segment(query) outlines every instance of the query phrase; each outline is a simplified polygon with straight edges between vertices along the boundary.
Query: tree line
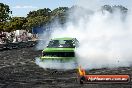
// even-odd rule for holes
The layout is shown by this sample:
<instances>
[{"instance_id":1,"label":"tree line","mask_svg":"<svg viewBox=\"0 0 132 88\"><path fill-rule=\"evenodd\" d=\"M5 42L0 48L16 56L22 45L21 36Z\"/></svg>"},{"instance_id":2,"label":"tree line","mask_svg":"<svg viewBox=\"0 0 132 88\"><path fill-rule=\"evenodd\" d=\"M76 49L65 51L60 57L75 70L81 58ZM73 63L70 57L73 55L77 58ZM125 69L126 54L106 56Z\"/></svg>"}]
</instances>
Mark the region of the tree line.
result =
<instances>
[{"instance_id":1,"label":"tree line","mask_svg":"<svg viewBox=\"0 0 132 88\"><path fill-rule=\"evenodd\" d=\"M72 9L77 7L78 8L77 6L73 6L69 8L70 7L60 7L56 8L53 10L52 10L48 8L39 9L35 11L30 11L27 15L26 17L11 17L12 11L11 11L9 6L3 3L0 3L0 31L5 31L9 32L17 30L22 30L22 29L31 31L32 28L40 26L46 26L48 25L57 19L60 24L64 24L66 22L68 15L68 14L70 11ZM102 6L102 9L110 12L111 14L115 9L116 8L120 9L122 13L126 13L128 9L126 7L119 5L121 6L113 6L106 5Z\"/></svg>"}]
</instances>

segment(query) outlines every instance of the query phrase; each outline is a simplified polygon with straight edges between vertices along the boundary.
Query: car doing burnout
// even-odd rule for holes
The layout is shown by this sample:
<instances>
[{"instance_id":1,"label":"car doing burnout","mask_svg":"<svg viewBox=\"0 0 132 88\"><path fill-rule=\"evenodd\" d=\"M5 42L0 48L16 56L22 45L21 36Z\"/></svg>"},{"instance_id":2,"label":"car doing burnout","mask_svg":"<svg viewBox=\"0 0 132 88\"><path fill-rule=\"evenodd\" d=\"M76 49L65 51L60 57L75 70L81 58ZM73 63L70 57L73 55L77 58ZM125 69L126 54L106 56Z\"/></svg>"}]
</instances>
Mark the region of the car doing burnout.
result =
<instances>
[{"instance_id":1,"label":"car doing burnout","mask_svg":"<svg viewBox=\"0 0 132 88\"><path fill-rule=\"evenodd\" d=\"M47 46L42 52L42 56L40 57L42 61L49 60L56 60L62 62L74 61L75 63L77 60L77 59L75 55L75 50L77 46L78 48L78 40L75 38L55 38L50 40L48 45Z\"/></svg>"}]
</instances>

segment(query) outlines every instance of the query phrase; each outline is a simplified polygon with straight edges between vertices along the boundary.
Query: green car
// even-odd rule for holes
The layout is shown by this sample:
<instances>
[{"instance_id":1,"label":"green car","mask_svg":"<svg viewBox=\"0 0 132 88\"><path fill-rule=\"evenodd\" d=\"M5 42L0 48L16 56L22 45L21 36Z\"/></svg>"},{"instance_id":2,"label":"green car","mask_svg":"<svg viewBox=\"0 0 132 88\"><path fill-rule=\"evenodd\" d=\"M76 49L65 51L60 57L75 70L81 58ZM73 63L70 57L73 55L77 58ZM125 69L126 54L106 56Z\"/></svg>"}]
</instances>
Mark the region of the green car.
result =
<instances>
[{"instance_id":1,"label":"green car","mask_svg":"<svg viewBox=\"0 0 132 88\"><path fill-rule=\"evenodd\" d=\"M68 62L70 61L77 62L77 59L75 55L75 50L78 46L78 40L75 38L55 38L50 40L48 45L47 46L42 52L42 56L40 58L43 62L47 60L58 61L63 63L64 62Z\"/></svg>"}]
</instances>

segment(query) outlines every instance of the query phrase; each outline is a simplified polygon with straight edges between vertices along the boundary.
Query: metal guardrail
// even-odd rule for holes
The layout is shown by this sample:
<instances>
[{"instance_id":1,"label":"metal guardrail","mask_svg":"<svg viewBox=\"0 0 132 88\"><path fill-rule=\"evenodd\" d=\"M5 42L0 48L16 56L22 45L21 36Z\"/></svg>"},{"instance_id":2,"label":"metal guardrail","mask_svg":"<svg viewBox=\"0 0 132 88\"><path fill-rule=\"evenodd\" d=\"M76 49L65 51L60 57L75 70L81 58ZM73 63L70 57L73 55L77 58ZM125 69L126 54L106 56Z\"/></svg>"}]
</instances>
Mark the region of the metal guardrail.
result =
<instances>
[{"instance_id":1,"label":"metal guardrail","mask_svg":"<svg viewBox=\"0 0 132 88\"><path fill-rule=\"evenodd\" d=\"M22 42L10 43L4 44L0 44L0 50L6 50L17 49L21 48L32 47L36 45L37 43L37 41L29 41L27 42Z\"/></svg>"}]
</instances>

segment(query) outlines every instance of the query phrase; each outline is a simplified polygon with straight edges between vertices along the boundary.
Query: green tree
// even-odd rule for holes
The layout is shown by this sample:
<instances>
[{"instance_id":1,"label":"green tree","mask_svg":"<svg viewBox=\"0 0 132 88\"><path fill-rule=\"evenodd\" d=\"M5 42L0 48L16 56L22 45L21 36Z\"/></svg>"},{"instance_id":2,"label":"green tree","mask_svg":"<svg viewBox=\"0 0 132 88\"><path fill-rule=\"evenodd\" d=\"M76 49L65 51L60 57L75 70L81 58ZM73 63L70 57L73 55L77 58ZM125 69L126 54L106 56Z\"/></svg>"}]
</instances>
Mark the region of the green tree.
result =
<instances>
[{"instance_id":1,"label":"green tree","mask_svg":"<svg viewBox=\"0 0 132 88\"><path fill-rule=\"evenodd\" d=\"M12 24L11 26L10 20L9 22L5 22L3 27L3 31L9 32L13 31Z\"/></svg>"},{"instance_id":2,"label":"green tree","mask_svg":"<svg viewBox=\"0 0 132 88\"><path fill-rule=\"evenodd\" d=\"M112 6L112 8L113 12L117 10L118 10L122 13L127 13L128 9L125 7L121 5L116 5Z\"/></svg>"},{"instance_id":3,"label":"green tree","mask_svg":"<svg viewBox=\"0 0 132 88\"><path fill-rule=\"evenodd\" d=\"M10 21L11 25L14 30L18 30L19 28L19 30L23 29L22 26L25 25L23 24L27 22L27 19L23 17L12 17L12 19Z\"/></svg>"},{"instance_id":4,"label":"green tree","mask_svg":"<svg viewBox=\"0 0 132 88\"><path fill-rule=\"evenodd\" d=\"M30 11L27 15L27 21L23 26L24 28L30 30L34 27L45 25L48 25L46 24L50 23L52 16L51 18L51 13L52 11L48 8L43 8L45 9L40 9L36 11Z\"/></svg>"},{"instance_id":5,"label":"green tree","mask_svg":"<svg viewBox=\"0 0 132 88\"><path fill-rule=\"evenodd\" d=\"M111 13L112 13L112 7L109 5L105 5L103 6L102 7L102 13L103 11L107 11Z\"/></svg>"},{"instance_id":6,"label":"green tree","mask_svg":"<svg viewBox=\"0 0 132 88\"><path fill-rule=\"evenodd\" d=\"M50 20L49 21L50 17L46 16L47 17L43 16L37 16L33 18L32 17L28 18L27 21L23 26L25 29L30 30L34 27L46 25L48 24Z\"/></svg>"},{"instance_id":7,"label":"green tree","mask_svg":"<svg viewBox=\"0 0 132 88\"><path fill-rule=\"evenodd\" d=\"M65 23L68 16L67 14L69 13L67 13L69 9L68 7L61 7L54 9L52 12L52 16L54 19L54 20L58 19L58 21L62 24L64 24Z\"/></svg>"},{"instance_id":8,"label":"green tree","mask_svg":"<svg viewBox=\"0 0 132 88\"><path fill-rule=\"evenodd\" d=\"M122 13L127 13L128 9L125 7L121 5L116 5L112 6L108 5L104 5L103 7L102 5L102 12L104 10L109 12L112 13L116 12L118 10Z\"/></svg>"},{"instance_id":9,"label":"green tree","mask_svg":"<svg viewBox=\"0 0 132 88\"><path fill-rule=\"evenodd\" d=\"M0 4L0 22L3 22L9 20L10 16L9 15L11 12L8 5L1 3Z\"/></svg>"},{"instance_id":10,"label":"green tree","mask_svg":"<svg viewBox=\"0 0 132 88\"><path fill-rule=\"evenodd\" d=\"M45 9L40 9L36 11L30 11L27 15L27 17L31 17L42 16L46 16L44 17L52 15L51 14L51 10L48 8L43 8Z\"/></svg>"},{"instance_id":11,"label":"green tree","mask_svg":"<svg viewBox=\"0 0 132 88\"><path fill-rule=\"evenodd\" d=\"M69 8L67 7L61 7L54 9L52 12L52 16L58 16L62 14L63 14L69 10Z\"/></svg>"},{"instance_id":12,"label":"green tree","mask_svg":"<svg viewBox=\"0 0 132 88\"><path fill-rule=\"evenodd\" d=\"M27 19L23 17L13 17L9 20L11 21L5 22L4 27L3 26L4 31L6 31L10 32L11 31L24 29L23 26L25 22L26 24L27 20Z\"/></svg>"},{"instance_id":13,"label":"green tree","mask_svg":"<svg viewBox=\"0 0 132 88\"><path fill-rule=\"evenodd\" d=\"M4 31L3 28L5 24L5 22L0 22L0 31Z\"/></svg>"},{"instance_id":14,"label":"green tree","mask_svg":"<svg viewBox=\"0 0 132 88\"><path fill-rule=\"evenodd\" d=\"M0 4L0 31L4 31L3 27L5 26L6 21L10 19L10 15L12 12L10 10L8 5L1 3Z\"/></svg>"}]
</instances>

